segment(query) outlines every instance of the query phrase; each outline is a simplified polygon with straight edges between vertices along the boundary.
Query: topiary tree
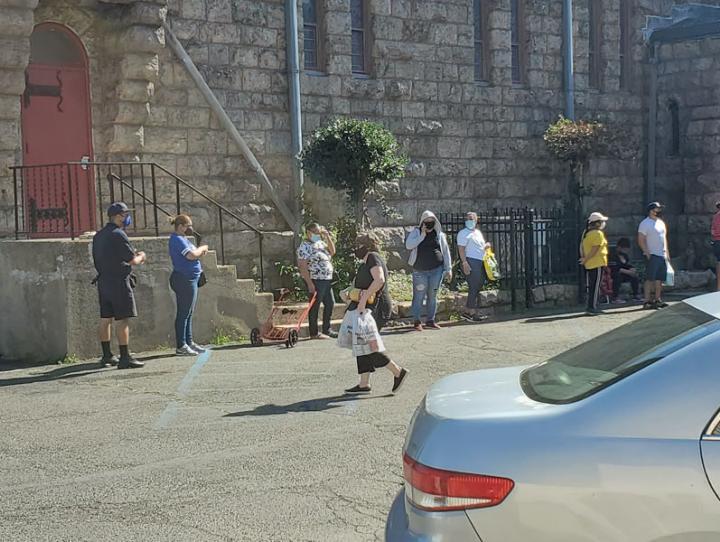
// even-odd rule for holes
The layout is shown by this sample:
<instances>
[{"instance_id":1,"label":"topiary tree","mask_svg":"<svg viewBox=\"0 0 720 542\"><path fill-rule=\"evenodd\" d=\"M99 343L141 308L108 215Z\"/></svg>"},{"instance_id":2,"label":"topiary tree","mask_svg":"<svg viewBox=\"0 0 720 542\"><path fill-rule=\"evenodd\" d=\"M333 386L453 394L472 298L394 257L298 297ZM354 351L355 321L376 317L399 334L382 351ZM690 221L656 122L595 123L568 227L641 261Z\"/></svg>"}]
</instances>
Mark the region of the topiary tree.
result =
<instances>
[{"instance_id":1,"label":"topiary tree","mask_svg":"<svg viewBox=\"0 0 720 542\"><path fill-rule=\"evenodd\" d=\"M379 124L371 121L348 118L338 118L315 131L300 156L303 169L313 181L319 185L346 192L348 203L361 229L369 225L368 210L368 201L371 196L381 205L386 214L392 213L385 200L385 192L389 184L404 176L408 158L400 152L400 146L392 133Z\"/></svg>"}]
</instances>

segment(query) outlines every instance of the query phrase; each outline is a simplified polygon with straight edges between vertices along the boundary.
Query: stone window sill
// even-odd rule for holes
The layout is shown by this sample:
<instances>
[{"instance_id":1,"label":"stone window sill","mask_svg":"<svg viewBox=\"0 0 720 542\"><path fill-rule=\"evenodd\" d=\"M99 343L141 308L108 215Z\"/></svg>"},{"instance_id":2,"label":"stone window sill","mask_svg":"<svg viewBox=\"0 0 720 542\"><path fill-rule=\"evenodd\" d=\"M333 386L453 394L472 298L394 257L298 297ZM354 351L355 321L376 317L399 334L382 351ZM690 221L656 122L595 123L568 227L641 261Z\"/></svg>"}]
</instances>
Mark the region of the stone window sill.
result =
<instances>
[{"instance_id":1,"label":"stone window sill","mask_svg":"<svg viewBox=\"0 0 720 542\"><path fill-rule=\"evenodd\" d=\"M308 76L315 77L327 77L328 74L324 72L317 70L313 70L306 69L303 73Z\"/></svg>"}]
</instances>

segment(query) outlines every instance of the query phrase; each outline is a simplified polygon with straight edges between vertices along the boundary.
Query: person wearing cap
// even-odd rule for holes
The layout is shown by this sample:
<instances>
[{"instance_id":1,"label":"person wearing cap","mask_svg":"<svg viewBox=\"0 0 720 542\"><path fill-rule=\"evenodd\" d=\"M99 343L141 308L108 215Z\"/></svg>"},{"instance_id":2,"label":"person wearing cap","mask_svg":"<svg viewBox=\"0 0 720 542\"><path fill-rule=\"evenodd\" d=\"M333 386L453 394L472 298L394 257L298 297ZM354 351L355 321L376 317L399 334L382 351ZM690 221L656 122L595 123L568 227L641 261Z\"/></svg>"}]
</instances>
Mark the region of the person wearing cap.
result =
<instances>
[{"instance_id":1,"label":"person wearing cap","mask_svg":"<svg viewBox=\"0 0 720 542\"><path fill-rule=\"evenodd\" d=\"M117 364L119 369L136 368L143 367L143 363L132 358L129 352L129 318L138 316L131 281L132 267L146 262L145 252L135 252L125 231L132 223L131 209L123 202L116 202L109 206L107 213L109 220L105 227L94 235L92 245L92 252L94 265L97 272L96 283L98 288L101 320L99 334L103 354L100 362L102 366L107 367ZM116 322L116 332L120 353L119 360L112 354L110 344L113 318Z\"/></svg>"},{"instance_id":2,"label":"person wearing cap","mask_svg":"<svg viewBox=\"0 0 720 542\"><path fill-rule=\"evenodd\" d=\"M608 218L599 212L592 212L588 218L585 232L583 236L580 248L580 263L585 267L588 296L587 295L587 313L591 315L601 314L598 305L603 268L608 265L608 243L603 231Z\"/></svg>"},{"instance_id":3,"label":"person wearing cap","mask_svg":"<svg viewBox=\"0 0 720 542\"><path fill-rule=\"evenodd\" d=\"M659 202L652 202L647 207L648 216L641 222L638 228L638 243L647 261L646 274L644 288L645 302L643 308L648 309L658 309L667 307L667 303L662 301L662 285L667 275L667 263L670 259L667 240L667 226L661 218L663 207Z\"/></svg>"},{"instance_id":4,"label":"person wearing cap","mask_svg":"<svg viewBox=\"0 0 720 542\"><path fill-rule=\"evenodd\" d=\"M716 201L715 204L716 211L712 219L711 232L713 251L715 257L717 261L716 264L716 274L717 284L716 289L720 292L720 201Z\"/></svg>"}]
</instances>

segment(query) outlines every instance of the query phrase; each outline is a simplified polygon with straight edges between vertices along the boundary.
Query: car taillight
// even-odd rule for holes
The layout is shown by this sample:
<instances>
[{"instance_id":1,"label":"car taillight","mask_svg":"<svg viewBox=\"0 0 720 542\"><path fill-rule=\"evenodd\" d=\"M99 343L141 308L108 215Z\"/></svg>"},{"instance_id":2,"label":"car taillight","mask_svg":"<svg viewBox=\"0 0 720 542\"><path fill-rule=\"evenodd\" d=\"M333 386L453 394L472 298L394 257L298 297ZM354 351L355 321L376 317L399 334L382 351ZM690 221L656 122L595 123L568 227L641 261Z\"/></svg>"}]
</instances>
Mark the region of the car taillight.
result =
<instances>
[{"instance_id":1,"label":"car taillight","mask_svg":"<svg viewBox=\"0 0 720 542\"><path fill-rule=\"evenodd\" d=\"M460 510L495 506L501 503L513 489L514 484L513 480L505 478L441 470L422 465L405 454L403 459L404 475L406 483L406 495L410 502L417 508L428 511L443 511Z\"/></svg>"}]
</instances>

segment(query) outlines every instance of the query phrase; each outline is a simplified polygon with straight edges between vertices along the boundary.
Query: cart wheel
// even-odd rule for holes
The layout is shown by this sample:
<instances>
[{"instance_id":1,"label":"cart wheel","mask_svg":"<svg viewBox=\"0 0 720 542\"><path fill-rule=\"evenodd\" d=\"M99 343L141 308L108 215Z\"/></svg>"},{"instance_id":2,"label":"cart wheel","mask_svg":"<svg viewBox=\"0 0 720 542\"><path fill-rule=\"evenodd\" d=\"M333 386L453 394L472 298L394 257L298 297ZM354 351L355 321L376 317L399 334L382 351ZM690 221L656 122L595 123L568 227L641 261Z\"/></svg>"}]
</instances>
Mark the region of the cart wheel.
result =
<instances>
[{"instance_id":1,"label":"cart wheel","mask_svg":"<svg viewBox=\"0 0 720 542\"><path fill-rule=\"evenodd\" d=\"M287 348L291 348L295 346L297 344L298 340L298 334L297 330L290 330L289 335L289 337L285 343Z\"/></svg>"},{"instance_id":2,"label":"cart wheel","mask_svg":"<svg viewBox=\"0 0 720 542\"><path fill-rule=\"evenodd\" d=\"M260 331L258 328L253 328L251 331L250 337L251 343L253 346L262 346L263 342Z\"/></svg>"}]
</instances>

